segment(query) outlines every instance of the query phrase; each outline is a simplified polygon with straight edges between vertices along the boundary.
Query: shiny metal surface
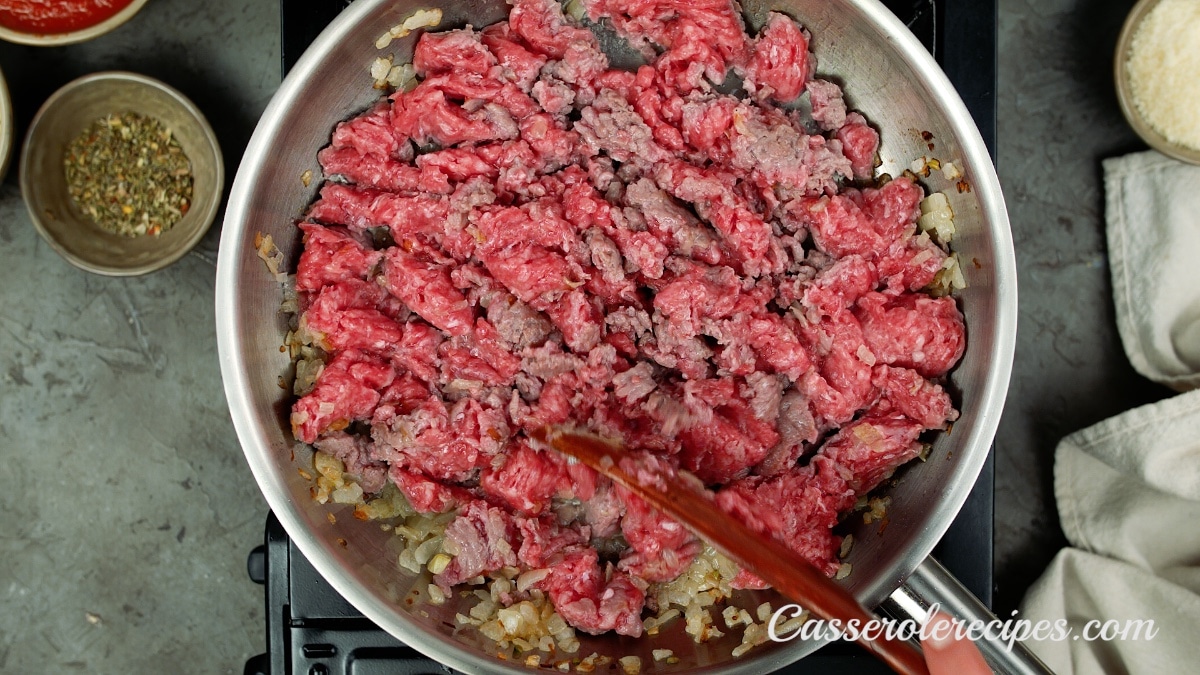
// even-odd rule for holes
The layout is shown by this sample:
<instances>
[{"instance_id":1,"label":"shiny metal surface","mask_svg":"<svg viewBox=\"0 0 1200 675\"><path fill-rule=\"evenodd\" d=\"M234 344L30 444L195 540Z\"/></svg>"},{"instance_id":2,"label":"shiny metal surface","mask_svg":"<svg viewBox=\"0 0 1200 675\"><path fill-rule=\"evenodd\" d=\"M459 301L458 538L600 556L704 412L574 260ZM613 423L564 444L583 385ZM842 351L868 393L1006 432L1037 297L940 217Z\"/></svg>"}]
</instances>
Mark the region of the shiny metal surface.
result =
<instances>
[{"instance_id":1,"label":"shiny metal surface","mask_svg":"<svg viewBox=\"0 0 1200 675\"><path fill-rule=\"evenodd\" d=\"M229 199L219 255L216 295L217 332L223 378L233 420L249 464L267 500L303 553L342 595L382 627L428 655L466 672L528 672L492 657L489 648L468 634L455 635L453 615L465 605L413 608L399 601L422 581L397 570L386 542L392 536L335 508L336 525L327 520L328 509L309 500L309 485L296 471L311 455L291 439L287 421L287 397L277 382L289 372L288 358L279 351L287 321L278 311L281 289L254 253L255 233L271 234L289 260L298 255L297 218L316 193L320 180L305 186L299 176L308 169L320 176L315 152L326 143L335 123L367 108L377 98L366 69L378 55L394 52L399 60L410 56L414 35L378 52L373 41L420 5L411 1L361 0L346 10L317 40L291 72L265 112L246 151ZM951 433L940 436L928 461L903 469L886 493L893 498L887 523L852 527L856 542L848 558L854 570L844 583L865 605L879 604L926 558L962 505L986 457L1001 414L1011 368L1016 326L1016 275L1011 236L999 184L982 140L956 92L924 48L888 10L874 0L745 2L749 24L758 26L772 7L788 12L813 32L818 73L844 84L849 102L881 129L883 170L896 176L922 155L961 166L968 189L961 191L935 171L925 182L929 189L947 191L959 225L956 242L969 286L959 296L968 326L968 348L951 381L963 414ZM696 647L677 624L655 638L583 637L580 654L640 655L647 671L760 673L779 668L814 650L819 645L797 642L764 645L735 661L728 654L740 640L740 631ZM444 6L443 27L486 25L505 16L504 3L474 1ZM672 648L682 661L670 666L652 661L651 649ZM779 599L771 593L746 594L750 602Z\"/></svg>"},{"instance_id":2,"label":"shiny metal surface","mask_svg":"<svg viewBox=\"0 0 1200 675\"><path fill-rule=\"evenodd\" d=\"M929 557L909 577L903 586L895 591L884 604L889 614L899 615L923 625L928 618L935 603L943 611L970 624L974 623L979 626L1001 626L996 616L964 587L935 558ZM1052 675L1053 671L1035 655L1019 642L1001 639L1001 629L993 628L976 643L989 665L998 673L1009 675Z\"/></svg>"}]
</instances>

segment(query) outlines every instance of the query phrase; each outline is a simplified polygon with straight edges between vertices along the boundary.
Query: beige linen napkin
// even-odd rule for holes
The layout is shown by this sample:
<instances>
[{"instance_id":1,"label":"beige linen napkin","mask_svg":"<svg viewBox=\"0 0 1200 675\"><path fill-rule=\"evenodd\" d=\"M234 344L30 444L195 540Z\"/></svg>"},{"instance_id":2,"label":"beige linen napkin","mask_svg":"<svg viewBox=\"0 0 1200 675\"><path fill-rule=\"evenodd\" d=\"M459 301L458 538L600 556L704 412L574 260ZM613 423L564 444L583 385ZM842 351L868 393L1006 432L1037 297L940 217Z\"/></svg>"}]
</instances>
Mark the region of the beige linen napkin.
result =
<instances>
[{"instance_id":1,"label":"beige linen napkin","mask_svg":"<svg viewBox=\"0 0 1200 675\"><path fill-rule=\"evenodd\" d=\"M1076 637L1061 641L1026 641L1027 645L1058 673L1188 673L1200 670L1200 391L1193 391L1156 404L1134 409L1067 437L1057 446L1055 462L1055 492L1061 523L1071 547L1061 551L1026 596L1020 617L1034 621L1066 619ZM1153 621L1158 634L1151 639L1127 639L1085 641L1082 636L1086 623L1092 621Z\"/></svg>"},{"instance_id":2,"label":"beige linen napkin","mask_svg":"<svg viewBox=\"0 0 1200 675\"><path fill-rule=\"evenodd\" d=\"M1191 391L1159 403L1134 409L1065 438L1056 449L1054 476L1058 513L1070 547L1061 551L1025 597L1020 617L1035 621L1065 620L1073 632L1066 640L1025 642L1055 671L1063 674L1200 672L1200 391ZM1200 386L1200 168L1177 162L1153 151L1104 161L1109 252L1118 327L1126 353L1134 367L1147 378L1184 391ZM1147 624L1142 624L1141 639L1085 640L1083 631L1089 622L1153 622L1158 635L1146 640Z\"/></svg>"},{"instance_id":3,"label":"beige linen napkin","mask_svg":"<svg viewBox=\"0 0 1200 675\"><path fill-rule=\"evenodd\" d=\"M1187 165L1150 150L1103 161L1106 195L1107 238L1118 329L1127 355L1134 368L1145 377L1183 392L1200 385L1200 166Z\"/></svg>"}]
</instances>

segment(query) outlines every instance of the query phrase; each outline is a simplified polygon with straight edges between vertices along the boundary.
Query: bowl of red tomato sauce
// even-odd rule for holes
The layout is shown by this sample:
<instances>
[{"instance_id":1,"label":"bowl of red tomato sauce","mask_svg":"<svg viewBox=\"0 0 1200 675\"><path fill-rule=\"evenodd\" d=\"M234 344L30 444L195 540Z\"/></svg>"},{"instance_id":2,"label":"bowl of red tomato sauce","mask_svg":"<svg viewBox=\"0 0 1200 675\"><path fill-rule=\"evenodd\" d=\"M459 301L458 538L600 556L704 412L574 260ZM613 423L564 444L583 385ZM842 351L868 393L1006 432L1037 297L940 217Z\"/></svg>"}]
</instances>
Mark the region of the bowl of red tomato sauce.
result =
<instances>
[{"instance_id":1,"label":"bowl of red tomato sauce","mask_svg":"<svg viewBox=\"0 0 1200 675\"><path fill-rule=\"evenodd\" d=\"M40 46L51 46L71 44L89 40L109 32L128 21L145 5L148 0L0 0L0 39L21 44Z\"/></svg>"}]
</instances>

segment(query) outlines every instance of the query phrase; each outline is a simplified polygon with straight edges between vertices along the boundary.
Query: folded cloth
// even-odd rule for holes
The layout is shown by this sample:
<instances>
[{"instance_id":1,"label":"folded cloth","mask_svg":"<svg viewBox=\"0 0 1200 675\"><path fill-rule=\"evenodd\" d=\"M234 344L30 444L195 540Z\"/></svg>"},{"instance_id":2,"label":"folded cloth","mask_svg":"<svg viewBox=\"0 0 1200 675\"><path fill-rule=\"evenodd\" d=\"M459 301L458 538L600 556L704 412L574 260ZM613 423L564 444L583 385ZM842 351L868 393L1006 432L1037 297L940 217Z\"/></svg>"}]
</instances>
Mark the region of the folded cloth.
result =
<instances>
[{"instance_id":1,"label":"folded cloth","mask_svg":"<svg viewBox=\"0 0 1200 675\"><path fill-rule=\"evenodd\" d=\"M1033 621L1066 621L1072 635L1064 640L1028 640L1024 642L1058 674L1196 672L1200 665L1200 391L1192 391L1155 404L1137 408L1067 437L1057 446L1054 471L1055 494L1062 527L1072 547L1062 550L1024 598L1021 617ZM1126 631L1123 638L1087 641L1084 631L1090 620L1096 630L1111 620Z\"/></svg>"},{"instance_id":2,"label":"folded cloth","mask_svg":"<svg viewBox=\"0 0 1200 675\"><path fill-rule=\"evenodd\" d=\"M1106 195L1107 236L1117 324L1126 353L1134 368L1146 377L1182 392L1200 386L1200 166L1187 165L1150 150L1103 161Z\"/></svg>"}]
</instances>

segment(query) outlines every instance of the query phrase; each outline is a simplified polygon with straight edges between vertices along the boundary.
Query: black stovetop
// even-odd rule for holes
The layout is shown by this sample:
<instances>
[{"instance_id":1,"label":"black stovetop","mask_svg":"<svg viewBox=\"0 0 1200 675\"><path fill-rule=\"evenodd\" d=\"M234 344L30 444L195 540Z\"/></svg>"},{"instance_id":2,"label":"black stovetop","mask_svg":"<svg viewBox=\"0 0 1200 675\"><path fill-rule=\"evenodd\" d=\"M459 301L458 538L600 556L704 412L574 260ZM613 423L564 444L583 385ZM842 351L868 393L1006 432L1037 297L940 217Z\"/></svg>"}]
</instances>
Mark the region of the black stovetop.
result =
<instances>
[{"instance_id":1,"label":"black stovetop","mask_svg":"<svg viewBox=\"0 0 1200 675\"><path fill-rule=\"evenodd\" d=\"M368 675L374 673L409 675L444 675L453 671L425 658L374 625L339 595L304 558L273 515L268 517L264 544L251 553L248 564L251 579L265 585L267 652L246 662L246 675L280 675L287 673L314 675ZM988 148L995 158L996 58L996 0L882 0L884 4L902 19L936 58L973 115ZM989 456L973 491L933 554L970 590L990 607L992 594L994 513L993 508L994 458ZM282 67L285 74L322 29L351 3L347 0L280 0L282 20ZM891 672L853 645L835 643L779 673L884 673Z\"/></svg>"}]
</instances>

